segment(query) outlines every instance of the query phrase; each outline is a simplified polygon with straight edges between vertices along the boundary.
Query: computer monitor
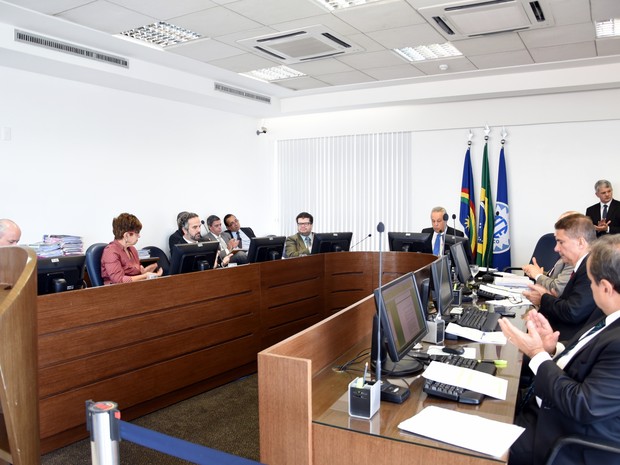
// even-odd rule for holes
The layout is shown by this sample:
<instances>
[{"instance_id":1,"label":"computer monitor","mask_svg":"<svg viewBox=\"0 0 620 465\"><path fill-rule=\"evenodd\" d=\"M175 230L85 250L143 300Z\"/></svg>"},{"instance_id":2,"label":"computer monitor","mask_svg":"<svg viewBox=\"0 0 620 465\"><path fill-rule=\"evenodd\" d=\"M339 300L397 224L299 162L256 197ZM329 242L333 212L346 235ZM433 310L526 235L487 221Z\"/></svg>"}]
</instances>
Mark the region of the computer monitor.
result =
<instances>
[{"instance_id":1,"label":"computer monitor","mask_svg":"<svg viewBox=\"0 0 620 465\"><path fill-rule=\"evenodd\" d=\"M430 294L431 268L430 263L414 272L414 279L418 288L418 292L420 296L422 307L426 314L428 310L429 298Z\"/></svg>"},{"instance_id":2,"label":"computer monitor","mask_svg":"<svg viewBox=\"0 0 620 465\"><path fill-rule=\"evenodd\" d=\"M444 249L445 253L449 253L448 252L454 244L459 243L459 242L463 244L464 250L468 263L473 263L471 250L470 243L467 237L448 235L445 236Z\"/></svg>"},{"instance_id":3,"label":"computer monitor","mask_svg":"<svg viewBox=\"0 0 620 465\"><path fill-rule=\"evenodd\" d=\"M439 314L443 315L446 313L453 301L452 283L450 274L449 259L448 255L443 255L433 262L431 264L432 283L433 289L433 295L435 302L435 306Z\"/></svg>"},{"instance_id":4,"label":"computer monitor","mask_svg":"<svg viewBox=\"0 0 620 465\"><path fill-rule=\"evenodd\" d=\"M465 285L472 280L472 276L469 265L469 262L466 255L464 244L464 242L457 242L450 247L450 254L452 258L452 262L456 269L458 278L461 283Z\"/></svg>"},{"instance_id":5,"label":"computer monitor","mask_svg":"<svg viewBox=\"0 0 620 465\"><path fill-rule=\"evenodd\" d=\"M405 377L415 374L423 370L423 365L414 358L406 357L410 350L425 337L428 331L426 319L413 273L409 273L375 290L374 294L377 311L373 325L371 360L376 371L377 347L377 333L380 325L381 331L381 373L387 376ZM385 355L389 355L389 361Z\"/></svg>"},{"instance_id":6,"label":"computer monitor","mask_svg":"<svg viewBox=\"0 0 620 465\"><path fill-rule=\"evenodd\" d=\"M313 239L311 254L334 252L349 251L352 237L352 232L336 232L332 233L315 233Z\"/></svg>"},{"instance_id":7,"label":"computer monitor","mask_svg":"<svg viewBox=\"0 0 620 465\"><path fill-rule=\"evenodd\" d=\"M50 258L38 258L37 264L38 295L42 295L47 294L80 289L84 287L84 279L85 255L70 255Z\"/></svg>"},{"instance_id":8,"label":"computer monitor","mask_svg":"<svg viewBox=\"0 0 620 465\"><path fill-rule=\"evenodd\" d=\"M268 237L255 237L251 238L250 246L248 252L248 261L251 263L261 262L282 259L286 238L285 236L270 236Z\"/></svg>"},{"instance_id":9,"label":"computer monitor","mask_svg":"<svg viewBox=\"0 0 620 465\"><path fill-rule=\"evenodd\" d=\"M171 252L170 275L187 273L212 269L216 267L216 262L219 250L219 243L216 241L208 241L189 244L175 244Z\"/></svg>"},{"instance_id":10,"label":"computer monitor","mask_svg":"<svg viewBox=\"0 0 620 465\"><path fill-rule=\"evenodd\" d=\"M389 250L392 251L416 252L423 253L432 253L432 244L431 246L432 233L399 232L388 232L388 236Z\"/></svg>"}]
</instances>

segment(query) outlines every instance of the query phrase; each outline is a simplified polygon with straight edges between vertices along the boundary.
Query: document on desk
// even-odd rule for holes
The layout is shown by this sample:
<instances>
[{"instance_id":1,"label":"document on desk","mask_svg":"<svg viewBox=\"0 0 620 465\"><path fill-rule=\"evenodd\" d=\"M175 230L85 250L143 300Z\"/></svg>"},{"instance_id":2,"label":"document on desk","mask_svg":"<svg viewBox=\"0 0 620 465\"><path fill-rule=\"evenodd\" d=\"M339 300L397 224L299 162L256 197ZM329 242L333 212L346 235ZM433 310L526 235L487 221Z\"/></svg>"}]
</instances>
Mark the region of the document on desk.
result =
<instances>
[{"instance_id":1,"label":"document on desk","mask_svg":"<svg viewBox=\"0 0 620 465\"><path fill-rule=\"evenodd\" d=\"M496 457L501 457L511 446L523 432L524 428L514 425L491 420L475 415L467 414L434 406L428 406L414 416L402 422L397 426L402 430L441 441ZM447 429L446 425L451 425Z\"/></svg>"},{"instance_id":2,"label":"document on desk","mask_svg":"<svg viewBox=\"0 0 620 465\"><path fill-rule=\"evenodd\" d=\"M433 360L422 374L423 377L438 382L452 385L484 394L497 399L505 400L508 383L506 379L500 378L483 372L439 362Z\"/></svg>"},{"instance_id":3,"label":"document on desk","mask_svg":"<svg viewBox=\"0 0 620 465\"><path fill-rule=\"evenodd\" d=\"M493 332L484 332L473 328L463 327L451 321L446 328L445 333L451 334L471 340L476 342L503 345L507 342L506 338L501 331Z\"/></svg>"}]
</instances>

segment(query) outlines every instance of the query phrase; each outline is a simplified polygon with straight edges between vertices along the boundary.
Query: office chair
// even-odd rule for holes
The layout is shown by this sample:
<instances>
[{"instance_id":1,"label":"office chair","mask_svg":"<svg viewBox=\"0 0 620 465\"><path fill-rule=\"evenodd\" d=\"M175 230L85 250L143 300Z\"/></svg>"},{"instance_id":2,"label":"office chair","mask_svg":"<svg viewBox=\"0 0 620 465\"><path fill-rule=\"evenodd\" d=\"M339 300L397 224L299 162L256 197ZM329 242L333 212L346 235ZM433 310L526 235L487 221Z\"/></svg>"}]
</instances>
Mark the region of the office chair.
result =
<instances>
[{"instance_id":1,"label":"office chair","mask_svg":"<svg viewBox=\"0 0 620 465\"><path fill-rule=\"evenodd\" d=\"M169 274L170 262L168 257L166 253L161 249L155 246L148 246L141 249L148 250L151 257L157 257L158 259L157 263L163 270L163 275L168 276Z\"/></svg>"},{"instance_id":2,"label":"office chair","mask_svg":"<svg viewBox=\"0 0 620 465\"><path fill-rule=\"evenodd\" d=\"M556 458L563 448L575 445L584 448L595 449L608 454L605 455L620 455L620 446L611 442L599 441L594 441L588 438L577 436L569 436L560 438L556 441L550 454L546 462L546 465L553 465Z\"/></svg>"},{"instance_id":3,"label":"office chair","mask_svg":"<svg viewBox=\"0 0 620 465\"><path fill-rule=\"evenodd\" d=\"M554 251L556 242L554 233L547 233L540 237L536 245L529 263L533 263L531 259L535 257L539 266L543 267L545 271L550 271L560 257L558 253ZM515 270L521 270L521 267L507 267L502 271L511 272Z\"/></svg>"},{"instance_id":4,"label":"office chair","mask_svg":"<svg viewBox=\"0 0 620 465\"><path fill-rule=\"evenodd\" d=\"M87 272L91 283L93 287L103 286L103 280L101 274L101 259L103 251L107 244L103 243L95 243L88 247L85 253L85 263Z\"/></svg>"}]
</instances>

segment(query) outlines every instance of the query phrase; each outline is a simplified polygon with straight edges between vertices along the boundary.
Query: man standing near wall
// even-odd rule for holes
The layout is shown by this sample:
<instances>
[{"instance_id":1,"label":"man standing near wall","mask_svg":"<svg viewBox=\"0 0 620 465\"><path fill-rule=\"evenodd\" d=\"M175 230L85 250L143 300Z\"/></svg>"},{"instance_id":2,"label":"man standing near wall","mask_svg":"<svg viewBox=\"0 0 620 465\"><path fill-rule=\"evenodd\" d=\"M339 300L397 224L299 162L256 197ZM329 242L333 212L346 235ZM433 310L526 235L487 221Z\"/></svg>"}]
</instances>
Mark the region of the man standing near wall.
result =
<instances>
[{"instance_id":1,"label":"man standing near wall","mask_svg":"<svg viewBox=\"0 0 620 465\"><path fill-rule=\"evenodd\" d=\"M613 200L613 188L610 182L604 179L595 182L595 195L599 198L599 202L587 208L586 214L592 221L595 226L597 238L605 234L615 234L620 233L620 201Z\"/></svg>"}]
</instances>

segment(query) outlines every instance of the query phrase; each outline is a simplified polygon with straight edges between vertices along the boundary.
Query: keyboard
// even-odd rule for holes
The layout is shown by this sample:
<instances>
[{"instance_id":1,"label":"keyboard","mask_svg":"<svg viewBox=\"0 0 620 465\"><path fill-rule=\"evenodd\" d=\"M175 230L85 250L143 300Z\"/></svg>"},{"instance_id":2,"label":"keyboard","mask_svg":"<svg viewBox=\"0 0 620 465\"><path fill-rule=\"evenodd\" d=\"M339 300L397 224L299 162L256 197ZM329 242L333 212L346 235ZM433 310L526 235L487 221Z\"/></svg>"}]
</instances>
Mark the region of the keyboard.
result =
<instances>
[{"instance_id":1,"label":"keyboard","mask_svg":"<svg viewBox=\"0 0 620 465\"><path fill-rule=\"evenodd\" d=\"M451 315L451 321L461 326L476 329L485 332L489 332L498 331L498 321L501 316L501 313L493 313L473 307L466 307L461 315Z\"/></svg>"},{"instance_id":2,"label":"keyboard","mask_svg":"<svg viewBox=\"0 0 620 465\"><path fill-rule=\"evenodd\" d=\"M485 396L483 394L455 386L426 379L423 389L424 392L431 396L438 397L461 403L468 404L477 405L481 403ZM480 363L474 359L470 359L455 355L432 355L431 360L471 369L493 375L497 372L494 363L484 362Z\"/></svg>"}]
</instances>

